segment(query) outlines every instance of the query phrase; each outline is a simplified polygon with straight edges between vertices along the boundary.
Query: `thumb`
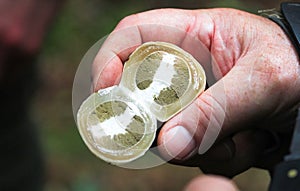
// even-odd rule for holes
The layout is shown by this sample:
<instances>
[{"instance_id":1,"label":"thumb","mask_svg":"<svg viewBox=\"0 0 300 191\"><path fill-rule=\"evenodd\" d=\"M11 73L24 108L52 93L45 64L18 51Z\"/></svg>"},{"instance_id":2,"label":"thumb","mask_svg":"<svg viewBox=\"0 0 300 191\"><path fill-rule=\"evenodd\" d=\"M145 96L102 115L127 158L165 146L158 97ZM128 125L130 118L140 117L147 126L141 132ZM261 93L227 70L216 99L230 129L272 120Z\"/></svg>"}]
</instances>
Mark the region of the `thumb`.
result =
<instances>
[{"instance_id":1,"label":"thumb","mask_svg":"<svg viewBox=\"0 0 300 191\"><path fill-rule=\"evenodd\" d=\"M166 123L161 130L158 139L160 147L160 151L167 160L174 158L180 160L189 158L192 155L196 153L204 153L214 142L220 132L225 119L226 100L222 83L219 81L218 83L204 92L189 106ZM217 90L219 92L218 96L214 96Z\"/></svg>"},{"instance_id":2,"label":"thumb","mask_svg":"<svg viewBox=\"0 0 300 191\"><path fill-rule=\"evenodd\" d=\"M229 180L225 179L227 178L216 176L202 176L194 179L188 184L184 190L187 191L236 191L238 190L236 186Z\"/></svg>"},{"instance_id":3,"label":"thumb","mask_svg":"<svg viewBox=\"0 0 300 191\"><path fill-rule=\"evenodd\" d=\"M265 116L271 110L267 103L273 103L277 93L271 91L277 88L268 88L264 80L257 81L255 76L249 73L249 69L238 66L234 66L228 74L204 92L190 105L180 113L166 123L160 132L157 144L162 145L159 150L167 160L174 158L179 160L183 160L188 158L192 155L196 153L202 154L206 152L215 141L220 133L220 137L224 137L236 132L244 129L251 124L252 121L257 120ZM252 78L252 80L249 80L250 74ZM256 84L255 89L253 84Z\"/></svg>"}]
</instances>

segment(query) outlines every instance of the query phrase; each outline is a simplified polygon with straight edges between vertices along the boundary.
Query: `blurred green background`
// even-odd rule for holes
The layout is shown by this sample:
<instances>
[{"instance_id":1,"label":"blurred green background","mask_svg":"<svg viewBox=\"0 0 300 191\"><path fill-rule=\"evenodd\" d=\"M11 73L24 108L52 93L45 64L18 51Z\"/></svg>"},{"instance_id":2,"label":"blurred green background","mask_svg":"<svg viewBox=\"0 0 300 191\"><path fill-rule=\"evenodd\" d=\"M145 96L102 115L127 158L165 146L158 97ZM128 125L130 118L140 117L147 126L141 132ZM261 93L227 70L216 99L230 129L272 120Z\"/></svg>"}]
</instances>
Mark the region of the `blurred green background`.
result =
<instances>
[{"instance_id":1,"label":"blurred green background","mask_svg":"<svg viewBox=\"0 0 300 191\"><path fill-rule=\"evenodd\" d=\"M47 176L46 191L116 191L155 190L159 191L170 190L181 190L193 178L201 173L198 168L182 167L167 164L147 170L129 170L109 165L95 157L86 147L80 137L72 113L72 84L77 67L85 53L95 42L113 30L114 26L125 16L138 12L160 7L175 7L192 8L215 7L234 7L254 12L258 9L270 7L275 1L247 1L243 2L238 0L206 1L188 0L182 1L160 0L137 1L107 0L69 0L62 9L46 39L39 58L40 77L42 82L32 108L32 116L39 127L47 166ZM266 171L252 169L234 179L242 191L266 190L270 180Z\"/></svg>"}]
</instances>

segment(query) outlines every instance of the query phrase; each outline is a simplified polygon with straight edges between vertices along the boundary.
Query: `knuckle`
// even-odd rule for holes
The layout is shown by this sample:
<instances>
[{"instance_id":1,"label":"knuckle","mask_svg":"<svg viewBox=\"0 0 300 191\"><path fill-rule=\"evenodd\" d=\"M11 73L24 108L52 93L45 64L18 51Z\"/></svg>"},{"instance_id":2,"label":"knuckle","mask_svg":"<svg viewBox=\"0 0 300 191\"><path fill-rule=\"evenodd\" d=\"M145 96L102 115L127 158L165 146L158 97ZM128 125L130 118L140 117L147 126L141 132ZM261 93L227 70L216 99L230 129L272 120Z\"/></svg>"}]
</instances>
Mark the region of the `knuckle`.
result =
<instances>
[{"instance_id":1,"label":"knuckle","mask_svg":"<svg viewBox=\"0 0 300 191\"><path fill-rule=\"evenodd\" d=\"M200 96L198 100L196 101L196 105L198 109L199 113L201 117L199 117L199 125L200 123L204 132L209 128L213 128L215 130L221 130L224 122L225 116L225 108L224 103L222 103L215 98L214 96L208 93L201 96Z\"/></svg>"},{"instance_id":2,"label":"knuckle","mask_svg":"<svg viewBox=\"0 0 300 191\"><path fill-rule=\"evenodd\" d=\"M127 16L120 20L116 27L116 29L125 28L125 27L133 25L137 23L138 19L138 14L133 14L128 16Z\"/></svg>"}]
</instances>

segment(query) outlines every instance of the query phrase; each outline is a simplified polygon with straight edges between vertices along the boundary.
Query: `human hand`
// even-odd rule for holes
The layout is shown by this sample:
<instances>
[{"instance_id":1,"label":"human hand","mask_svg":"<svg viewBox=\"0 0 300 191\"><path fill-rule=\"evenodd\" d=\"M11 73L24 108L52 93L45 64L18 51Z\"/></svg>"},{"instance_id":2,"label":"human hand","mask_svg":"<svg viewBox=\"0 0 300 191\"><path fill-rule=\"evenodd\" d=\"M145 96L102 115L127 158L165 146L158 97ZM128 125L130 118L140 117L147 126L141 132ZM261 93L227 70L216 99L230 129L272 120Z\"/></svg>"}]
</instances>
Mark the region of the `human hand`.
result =
<instances>
[{"instance_id":1,"label":"human hand","mask_svg":"<svg viewBox=\"0 0 300 191\"><path fill-rule=\"evenodd\" d=\"M259 165L266 168L281 158L288 144L289 133L293 125L296 106L300 100L300 80L299 61L292 45L282 30L274 23L264 18L241 11L229 9L186 10L169 9L161 9L138 14L127 17L118 24L114 32L122 30L136 25L139 32L132 34L124 34L124 39L107 39L95 59L93 67L93 82L95 91L118 83L122 72L123 63L138 45L146 41L154 41L158 39L162 41L173 41L179 46L184 42L185 36L179 36L154 29L150 31L141 30L143 25L148 24L164 25L177 28L200 40L209 50L215 61L211 62L214 74L218 81L204 92L190 105L180 113L167 122L162 128L158 137L158 144L162 146L160 151L163 157L168 159L173 158L172 163L191 166L198 166L206 172L211 172L231 176L239 173L254 165ZM285 139L282 149L277 153L266 158L263 154L269 148L273 138L262 129L270 130L282 133ZM210 138L218 135L218 139L211 149L205 153L207 144L211 142ZM118 49L118 45L126 48L126 44L135 44L125 49Z\"/></svg>"},{"instance_id":2,"label":"human hand","mask_svg":"<svg viewBox=\"0 0 300 191\"><path fill-rule=\"evenodd\" d=\"M235 185L232 181L226 179L226 178L218 176L206 176L202 175L202 176L197 177L190 182L185 188L184 191L238 191L237 187Z\"/></svg>"}]
</instances>

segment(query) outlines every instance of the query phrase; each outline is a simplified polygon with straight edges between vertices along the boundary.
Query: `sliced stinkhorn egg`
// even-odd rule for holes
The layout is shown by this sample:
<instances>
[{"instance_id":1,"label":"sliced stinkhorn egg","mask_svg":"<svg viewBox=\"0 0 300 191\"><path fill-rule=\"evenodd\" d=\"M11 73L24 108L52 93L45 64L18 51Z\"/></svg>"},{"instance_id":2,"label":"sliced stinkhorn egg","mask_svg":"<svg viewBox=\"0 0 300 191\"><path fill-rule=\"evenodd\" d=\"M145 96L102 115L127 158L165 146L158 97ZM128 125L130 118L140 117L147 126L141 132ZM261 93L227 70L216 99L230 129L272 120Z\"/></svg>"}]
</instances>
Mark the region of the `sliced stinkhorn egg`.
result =
<instances>
[{"instance_id":1,"label":"sliced stinkhorn egg","mask_svg":"<svg viewBox=\"0 0 300 191\"><path fill-rule=\"evenodd\" d=\"M124 65L121 81L119 85L103 89L90 95L82 104L77 114L77 122L80 134L91 151L100 158L112 164L121 164L130 162L144 155L150 147L155 139L157 126L157 121L165 122L175 115L191 103L200 93L204 91L206 80L205 73L201 65L188 53L182 49L170 43L162 42L147 42L138 47L130 56L128 60Z\"/></svg>"}]
</instances>

